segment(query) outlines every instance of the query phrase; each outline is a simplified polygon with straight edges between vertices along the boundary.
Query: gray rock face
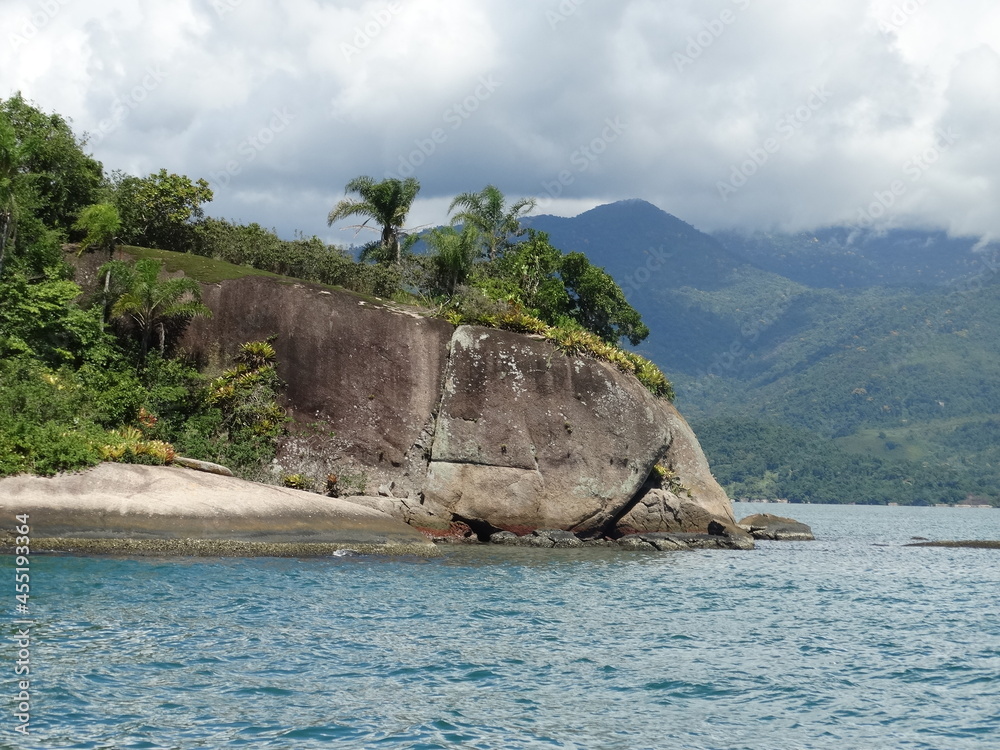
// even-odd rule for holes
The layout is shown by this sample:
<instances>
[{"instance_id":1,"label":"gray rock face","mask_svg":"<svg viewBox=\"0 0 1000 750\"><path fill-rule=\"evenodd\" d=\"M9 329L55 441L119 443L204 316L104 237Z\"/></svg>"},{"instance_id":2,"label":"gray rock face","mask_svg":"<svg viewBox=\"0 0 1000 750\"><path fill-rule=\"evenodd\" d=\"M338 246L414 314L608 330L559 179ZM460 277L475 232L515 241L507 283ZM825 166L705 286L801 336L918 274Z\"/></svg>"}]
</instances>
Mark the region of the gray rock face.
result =
<instances>
[{"instance_id":1,"label":"gray rock face","mask_svg":"<svg viewBox=\"0 0 1000 750\"><path fill-rule=\"evenodd\" d=\"M509 332L462 326L455 331L437 421L425 494L437 504L464 518L480 520L496 528L522 532L541 527L561 528L585 534L604 529L642 485L656 460L670 447L675 429L664 416L663 405L633 379L598 361L563 356L547 343Z\"/></svg>"},{"instance_id":2,"label":"gray rock face","mask_svg":"<svg viewBox=\"0 0 1000 750\"><path fill-rule=\"evenodd\" d=\"M793 519L767 514L755 514L741 520L738 525L745 529L756 539L787 541L810 541L815 539L810 527Z\"/></svg>"},{"instance_id":3,"label":"gray rock face","mask_svg":"<svg viewBox=\"0 0 1000 750\"><path fill-rule=\"evenodd\" d=\"M435 534L475 532L482 539L501 529L523 534L550 527L593 537L630 531L705 531L710 517L733 521L730 502L714 478L689 426L669 402L654 398L637 380L600 361L563 355L549 343L513 333L467 326L457 328L409 310L303 284L285 284L257 276L204 287L204 302L213 310L214 318L193 320L182 346L208 361L234 352L241 342L275 335L280 377L287 382L290 412L298 426L322 423L325 436L290 437L278 459L287 472L323 477L335 474L345 499L391 512L394 517ZM637 496L657 460L669 465L688 492L682 501L652 497L641 509Z\"/></svg>"},{"instance_id":4,"label":"gray rock face","mask_svg":"<svg viewBox=\"0 0 1000 750\"><path fill-rule=\"evenodd\" d=\"M293 422L292 435L284 444L278 459L287 472L325 477L329 473L354 482L352 493L375 495L380 485L396 484L392 494L400 496L423 489L429 447L427 431L439 402L448 344L454 329L449 323L370 301L348 293L331 291L306 283L286 283L263 277L248 277L202 287L203 301L213 312L213 318L192 320L180 345L202 361L221 362L234 355L241 343L275 336L279 373L285 384Z\"/></svg>"},{"instance_id":5,"label":"gray rock face","mask_svg":"<svg viewBox=\"0 0 1000 750\"><path fill-rule=\"evenodd\" d=\"M343 548L387 554L435 554L435 547L418 531L379 511L307 492L250 483L235 478L174 467L129 465L106 463L84 472L47 478L24 475L0 479L0 512L11 518L16 514L29 514L33 548L117 552L181 552L187 554L242 554L295 555L324 554Z\"/></svg>"},{"instance_id":6,"label":"gray rock face","mask_svg":"<svg viewBox=\"0 0 1000 750\"><path fill-rule=\"evenodd\" d=\"M707 510L703 505L681 497L669 490L653 488L641 495L630 510L616 523L616 532L622 535L652 532L698 532L707 533L709 524L721 517Z\"/></svg>"}]
</instances>

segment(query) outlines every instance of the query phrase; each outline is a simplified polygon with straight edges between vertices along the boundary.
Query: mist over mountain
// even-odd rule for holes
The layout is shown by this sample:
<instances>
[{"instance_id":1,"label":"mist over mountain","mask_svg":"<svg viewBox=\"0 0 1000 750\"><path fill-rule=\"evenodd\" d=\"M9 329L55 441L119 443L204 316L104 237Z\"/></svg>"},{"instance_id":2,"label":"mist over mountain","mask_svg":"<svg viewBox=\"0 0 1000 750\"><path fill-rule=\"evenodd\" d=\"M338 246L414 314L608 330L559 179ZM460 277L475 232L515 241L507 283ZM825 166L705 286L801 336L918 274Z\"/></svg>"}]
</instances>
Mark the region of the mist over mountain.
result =
<instances>
[{"instance_id":1,"label":"mist over mountain","mask_svg":"<svg viewBox=\"0 0 1000 750\"><path fill-rule=\"evenodd\" d=\"M996 248L975 237L951 237L939 230L894 229L881 231L851 227L827 227L816 231L793 234L718 232L713 235L722 245L764 270L780 274L795 281L817 288L858 288L875 286L898 287L931 287L976 271L983 261L984 253Z\"/></svg>"}]
</instances>

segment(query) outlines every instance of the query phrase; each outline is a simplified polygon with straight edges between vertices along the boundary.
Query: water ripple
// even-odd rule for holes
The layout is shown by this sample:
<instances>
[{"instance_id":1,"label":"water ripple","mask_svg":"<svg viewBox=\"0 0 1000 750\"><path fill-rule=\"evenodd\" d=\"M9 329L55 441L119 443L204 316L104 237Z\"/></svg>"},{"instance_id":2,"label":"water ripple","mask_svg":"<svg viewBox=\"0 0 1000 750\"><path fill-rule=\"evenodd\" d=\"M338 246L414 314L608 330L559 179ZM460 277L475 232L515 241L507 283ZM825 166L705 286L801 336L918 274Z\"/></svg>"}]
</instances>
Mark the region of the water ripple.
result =
<instances>
[{"instance_id":1,"label":"water ripple","mask_svg":"<svg viewBox=\"0 0 1000 750\"><path fill-rule=\"evenodd\" d=\"M1000 513L812 506L795 510L821 537L816 543L763 544L755 553L629 554L614 550L454 549L438 560L388 560L359 556L305 560L205 560L49 557L34 561L32 594L37 614L33 645L35 706L32 736L20 748L289 748L551 748L629 750L648 748L819 750L851 748L988 748L1000 732L1000 627L995 609L1000 573L996 551L904 547L909 536L1000 538Z\"/></svg>"}]
</instances>

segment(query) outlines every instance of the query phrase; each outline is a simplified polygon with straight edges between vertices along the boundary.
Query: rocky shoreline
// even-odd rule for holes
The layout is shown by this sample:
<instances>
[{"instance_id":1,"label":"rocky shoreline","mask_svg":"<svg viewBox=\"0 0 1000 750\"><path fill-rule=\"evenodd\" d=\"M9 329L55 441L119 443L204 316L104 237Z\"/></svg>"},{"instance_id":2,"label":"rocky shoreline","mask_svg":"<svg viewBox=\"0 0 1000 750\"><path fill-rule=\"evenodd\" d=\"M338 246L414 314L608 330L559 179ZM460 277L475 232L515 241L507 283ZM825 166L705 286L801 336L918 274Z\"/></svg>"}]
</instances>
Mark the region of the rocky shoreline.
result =
<instances>
[{"instance_id":1,"label":"rocky shoreline","mask_svg":"<svg viewBox=\"0 0 1000 750\"><path fill-rule=\"evenodd\" d=\"M696 549L754 549L754 538L812 539L807 526L776 516L753 516L736 525L725 519L709 520L705 532L661 531L630 533L614 538L584 536L559 528L536 529L520 535L500 529L486 535L427 534L379 510L350 501L357 498L332 498L297 490L250 483L234 477L182 468L104 463L88 471L47 478L23 475L0 480L0 513L29 516L32 552L74 552L92 554L211 556L325 556L347 551L363 554L438 556L440 545L450 543L487 543L500 546L564 549L595 547L656 551ZM9 551L16 545L12 530L0 534L0 548Z\"/></svg>"},{"instance_id":2,"label":"rocky shoreline","mask_svg":"<svg viewBox=\"0 0 1000 750\"><path fill-rule=\"evenodd\" d=\"M751 550L755 548L755 540L788 541L811 541L815 538L810 528L806 524L787 518L765 514L756 514L733 524L721 519L709 520L706 532L663 531L631 533L614 538L586 538L562 529L537 529L521 535L508 531L497 531L482 539L474 535L461 536L436 536L431 538L438 544L487 544L516 547L565 549L599 547L632 550L669 551L703 549L720 549Z\"/></svg>"}]
</instances>

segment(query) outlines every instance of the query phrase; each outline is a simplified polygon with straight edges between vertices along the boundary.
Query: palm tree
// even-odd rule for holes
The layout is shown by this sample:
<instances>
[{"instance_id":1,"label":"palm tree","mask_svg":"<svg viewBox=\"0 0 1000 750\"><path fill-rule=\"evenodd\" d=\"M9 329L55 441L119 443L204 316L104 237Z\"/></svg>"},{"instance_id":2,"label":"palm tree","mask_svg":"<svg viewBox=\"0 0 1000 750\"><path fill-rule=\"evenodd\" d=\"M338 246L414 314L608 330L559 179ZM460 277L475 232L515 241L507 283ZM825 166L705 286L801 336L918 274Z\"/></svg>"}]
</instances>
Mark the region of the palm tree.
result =
<instances>
[{"instance_id":1,"label":"palm tree","mask_svg":"<svg viewBox=\"0 0 1000 750\"><path fill-rule=\"evenodd\" d=\"M400 263L402 255L403 226L412 204L420 188L419 182L413 177L402 180L390 178L377 182L370 176L361 176L350 181L345 188L345 193L357 193L361 200L345 198L338 202L328 215L328 225L351 216L368 217L357 229L365 228L372 219L381 227L381 239L366 246L362 254L362 258L374 258L380 261Z\"/></svg>"},{"instance_id":2,"label":"palm tree","mask_svg":"<svg viewBox=\"0 0 1000 750\"><path fill-rule=\"evenodd\" d=\"M74 229L87 232L79 247L79 256L92 248L107 250L109 257L113 256L118 240L118 234L121 228L121 220L118 210L113 204L107 203L89 205L83 209L74 225Z\"/></svg>"},{"instance_id":3,"label":"palm tree","mask_svg":"<svg viewBox=\"0 0 1000 750\"><path fill-rule=\"evenodd\" d=\"M140 364L145 362L154 332L159 333L159 348L162 356L165 348L165 325L169 320L197 317L211 317L211 310L201 303L200 286L192 279L183 277L159 280L162 262L158 260L145 258L130 264L120 261L110 261L102 266L97 273L105 277L105 309L110 311L110 317L132 321L138 332L141 345Z\"/></svg>"},{"instance_id":4,"label":"palm tree","mask_svg":"<svg viewBox=\"0 0 1000 750\"><path fill-rule=\"evenodd\" d=\"M520 217L536 207L536 200L532 198L522 198L513 203L509 208L505 208L505 196L495 185L488 185L479 193L462 193L455 198L449 207L449 214L457 207L464 209L453 217L452 223L463 223L473 225L481 234L484 250L489 260L493 260L512 245L511 238L522 235L525 231L520 225Z\"/></svg>"},{"instance_id":5,"label":"palm tree","mask_svg":"<svg viewBox=\"0 0 1000 750\"><path fill-rule=\"evenodd\" d=\"M450 295L454 295L456 288L465 282L471 272L479 251L479 234L475 227L467 224L459 233L455 227L441 227L431 230L424 238L434 252L431 257L435 274L435 283L439 289Z\"/></svg>"}]
</instances>

